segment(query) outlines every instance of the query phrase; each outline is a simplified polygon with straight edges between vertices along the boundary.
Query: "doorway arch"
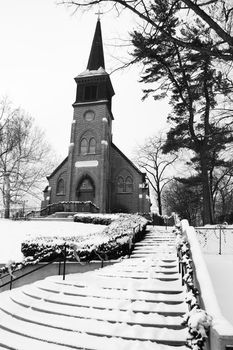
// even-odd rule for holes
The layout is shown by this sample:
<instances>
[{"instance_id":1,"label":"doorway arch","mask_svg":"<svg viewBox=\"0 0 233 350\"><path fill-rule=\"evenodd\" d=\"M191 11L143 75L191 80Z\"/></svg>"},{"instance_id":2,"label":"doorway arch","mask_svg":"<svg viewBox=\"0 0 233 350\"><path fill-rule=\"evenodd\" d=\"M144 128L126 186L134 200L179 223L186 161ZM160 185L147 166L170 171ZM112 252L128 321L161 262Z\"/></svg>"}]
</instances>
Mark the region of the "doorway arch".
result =
<instances>
[{"instance_id":1,"label":"doorway arch","mask_svg":"<svg viewBox=\"0 0 233 350\"><path fill-rule=\"evenodd\" d=\"M94 203L95 193L95 187L94 182L90 176L86 175L80 179L80 180L78 184L76 192L76 196L78 201L90 201Z\"/></svg>"}]
</instances>

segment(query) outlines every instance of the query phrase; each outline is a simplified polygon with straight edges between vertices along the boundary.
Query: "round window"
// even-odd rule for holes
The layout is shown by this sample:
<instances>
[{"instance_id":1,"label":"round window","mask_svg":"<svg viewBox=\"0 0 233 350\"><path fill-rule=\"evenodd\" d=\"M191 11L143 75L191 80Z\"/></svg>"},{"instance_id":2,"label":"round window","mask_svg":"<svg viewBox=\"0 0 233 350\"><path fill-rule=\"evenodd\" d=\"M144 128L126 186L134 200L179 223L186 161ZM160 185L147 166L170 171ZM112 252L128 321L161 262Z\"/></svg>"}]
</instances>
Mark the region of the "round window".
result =
<instances>
[{"instance_id":1,"label":"round window","mask_svg":"<svg viewBox=\"0 0 233 350\"><path fill-rule=\"evenodd\" d=\"M90 110L86 112L84 116L84 119L87 121L93 121L95 117L95 113L92 111Z\"/></svg>"}]
</instances>

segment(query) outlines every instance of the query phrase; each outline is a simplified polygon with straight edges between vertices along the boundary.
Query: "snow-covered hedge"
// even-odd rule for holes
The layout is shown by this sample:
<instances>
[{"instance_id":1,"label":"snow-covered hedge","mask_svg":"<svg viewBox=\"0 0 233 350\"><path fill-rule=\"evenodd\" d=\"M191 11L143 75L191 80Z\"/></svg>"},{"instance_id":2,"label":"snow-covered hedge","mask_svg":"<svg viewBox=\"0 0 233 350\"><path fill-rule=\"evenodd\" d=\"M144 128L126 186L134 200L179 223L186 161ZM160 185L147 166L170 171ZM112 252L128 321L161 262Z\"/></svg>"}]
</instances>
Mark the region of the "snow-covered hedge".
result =
<instances>
[{"instance_id":1,"label":"snow-covered hedge","mask_svg":"<svg viewBox=\"0 0 233 350\"><path fill-rule=\"evenodd\" d=\"M120 216L118 216L114 214L99 214L83 213L79 213L74 215L74 222L87 223L105 225L107 225L112 224L110 223L115 220Z\"/></svg>"},{"instance_id":2,"label":"snow-covered hedge","mask_svg":"<svg viewBox=\"0 0 233 350\"><path fill-rule=\"evenodd\" d=\"M67 259L71 261L74 260L86 261L102 259L106 260L110 259L114 259L124 255L128 254L130 248L133 240L137 240L144 230L147 223L146 219L139 215L125 214L117 214L114 221L111 217L111 223L100 233L92 234L85 236L73 235L64 237L52 235L44 237L40 236L25 240L22 244L22 252L25 257L33 256L49 249L53 249L53 253L43 261L53 259L57 256L58 252L64 251L64 246L66 246ZM95 221L97 217L94 215Z\"/></svg>"}]
</instances>

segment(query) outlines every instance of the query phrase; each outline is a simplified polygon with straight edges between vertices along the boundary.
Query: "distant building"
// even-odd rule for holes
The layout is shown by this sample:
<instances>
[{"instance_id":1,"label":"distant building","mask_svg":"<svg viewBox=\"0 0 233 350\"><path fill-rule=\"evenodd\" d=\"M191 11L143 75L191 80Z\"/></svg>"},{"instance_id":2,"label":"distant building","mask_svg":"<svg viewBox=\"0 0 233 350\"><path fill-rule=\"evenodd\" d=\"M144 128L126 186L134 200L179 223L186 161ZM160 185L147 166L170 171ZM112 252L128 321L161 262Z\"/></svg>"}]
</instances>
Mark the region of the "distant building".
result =
<instances>
[{"instance_id":1,"label":"distant building","mask_svg":"<svg viewBox=\"0 0 233 350\"><path fill-rule=\"evenodd\" d=\"M100 21L98 19L93 40L90 54L86 70L75 78L77 86L76 99L73 105L74 111L73 119L71 129L71 136L68 156L63 161L48 177L49 184L44 191L44 200L41 207L45 207L49 204L64 201L90 201L94 203L102 213L109 212L149 212L150 208L149 190L145 175L112 143L112 125L113 117L111 109L111 103L114 92L109 75L105 70L104 56Z\"/></svg>"}]
</instances>

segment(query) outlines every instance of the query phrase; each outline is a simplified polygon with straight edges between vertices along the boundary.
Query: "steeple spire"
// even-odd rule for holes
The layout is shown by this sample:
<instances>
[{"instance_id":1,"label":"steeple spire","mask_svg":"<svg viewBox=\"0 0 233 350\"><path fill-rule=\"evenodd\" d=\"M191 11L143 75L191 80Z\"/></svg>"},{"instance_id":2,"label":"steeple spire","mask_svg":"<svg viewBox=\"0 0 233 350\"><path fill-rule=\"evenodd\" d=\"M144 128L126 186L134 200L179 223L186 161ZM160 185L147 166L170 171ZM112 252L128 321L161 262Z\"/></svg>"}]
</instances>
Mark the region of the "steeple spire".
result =
<instances>
[{"instance_id":1,"label":"steeple spire","mask_svg":"<svg viewBox=\"0 0 233 350\"><path fill-rule=\"evenodd\" d=\"M100 19L98 18L97 22L94 36L91 49L89 58L87 66L88 71L89 70L97 70L101 67L105 69L104 56L103 46L101 28Z\"/></svg>"}]
</instances>

